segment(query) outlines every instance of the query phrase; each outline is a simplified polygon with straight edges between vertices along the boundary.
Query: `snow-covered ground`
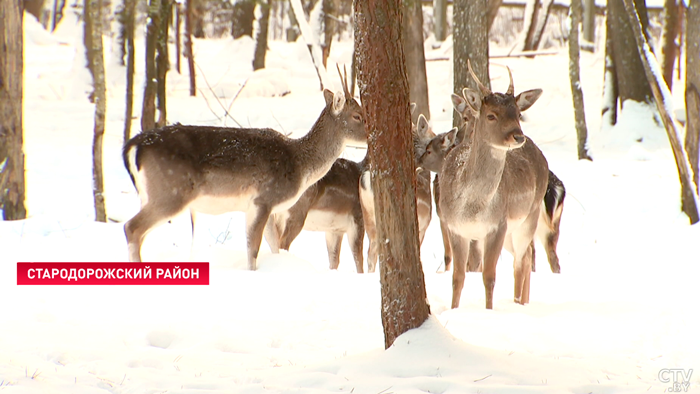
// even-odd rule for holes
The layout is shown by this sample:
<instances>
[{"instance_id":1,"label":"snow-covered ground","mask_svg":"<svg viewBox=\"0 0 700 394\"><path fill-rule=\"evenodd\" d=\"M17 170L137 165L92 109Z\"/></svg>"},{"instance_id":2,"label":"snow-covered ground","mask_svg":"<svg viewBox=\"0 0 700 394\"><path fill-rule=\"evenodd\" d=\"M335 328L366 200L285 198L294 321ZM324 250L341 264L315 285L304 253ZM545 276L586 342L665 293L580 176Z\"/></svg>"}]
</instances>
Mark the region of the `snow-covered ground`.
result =
<instances>
[{"instance_id":1,"label":"snow-covered ground","mask_svg":"<svg viewBox=\"0 0 700 394\"><path fill-rule=\"evenodd\" d=\"M505 252L498 266L494 310L485 310L481 275L468 273L460 309L450 310L451 274L441 273L442 247L437 218L433 219L421 251L432 317L420 328L404 334L389 351L383 349L378 274L356 275L348 245L344 242L340 270L329 272L323 234L303 232L287 254L271 255L263 241L258 272L246 271L242 214L202 218L195 243L194 260L211 262L210 286L16 286L16 263L32 261L127 261L126 246L121 223L93 223L91 180L92 107L81 92L88 75L81 69L82 53L76 55L77 29L67 24L49 36L27 18L25 46L25 134L28 220L0 224L0 391L10 393L339 393L629 393L670 391L663 369L695 369L688 392L700 391L700 326L698 280L700 276L700 226L690 226L680 210L678 176L664 130L654 122L651 109L628 103L616 128L599 124L603 62L600 54L582 53L581 66L593 162L577 162L566 53L532 59L497 59L513 69L516 91L541 87L545 95L526 113L523 130L537 142L568 190L558 248L563 274L551 274L539 246L538 271L532 275L531 305L521 306L512 302L513 281L511 259ZM233 119L222 117L224 105L240 125L274 128L298 136L310 128L324 104L306 46L272 41L267 56L268 71L252 73L252 39L195 41L199 94L189 98L187 74L168 73L168 120L188 124L236 125ZM124 73L107 52L108 108L104 159L108 216L122 222L138 211L138 199L120 158L124 112ZM146 241L143 257L149 261L187 261L190 257L189 220L185 216L155 230ZM437 132L450 130L451 62L430 61L428 67L432 124ZM329 63L350 64L351 44L335 42ZM503 91L508 84L505 68L492 66L494 89ZM359 160L365 152L350 148L344 156ZM247 79L246 89L232 105L231 99ZM142 71L135 86L142 90ZM438 49L428 57L444 55ZM139 114L141 98L134 100Z\"/></svg>"}]
</instances>

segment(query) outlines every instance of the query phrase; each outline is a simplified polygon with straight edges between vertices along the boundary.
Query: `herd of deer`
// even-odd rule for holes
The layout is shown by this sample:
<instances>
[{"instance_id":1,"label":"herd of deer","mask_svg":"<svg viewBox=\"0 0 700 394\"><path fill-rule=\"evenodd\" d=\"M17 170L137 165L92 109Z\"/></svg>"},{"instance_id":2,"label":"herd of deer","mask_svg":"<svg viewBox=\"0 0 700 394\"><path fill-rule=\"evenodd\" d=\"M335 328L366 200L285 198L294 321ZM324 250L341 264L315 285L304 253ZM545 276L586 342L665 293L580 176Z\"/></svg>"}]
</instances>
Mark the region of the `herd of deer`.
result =
<instances>
[{"instance_id":1,"label":"herd of deer","mask_svg":"<svg viewBox=\"0 0 700 394\"><path fill-rule=\"evenodd\" d=\"M196 213L219 214L235 211L245 212L248 268L254 271L263 234L274 253L287 249L302 229L325 232L330 268L337 269L342 236L347 233L358 273L363 273L363 239L366 231L369 240L368 271L374 272L378 258L373 196L370 181L370 164L367 157L360 163L338 158L348 144L367 144L363 109L348 91L347 77L343 77L343 92L323 91L326 104L317 121L304 137L292 139L270 129L254 129L175 125L141 133L125 143L123 153L124 163L139 194L142 209L124 225L130 260L139 263L142 241L151 229L185 211L191 212L193 240ZM421 114L413 128L417 178L416 205L421 244L432 215L430 171L436 172L433 189L445 247L445 271L449 270L454 258L452 308L458 308L466 271L481 271L486 292L486 308L492 309L496 264L503 247L514 256L515 302L525 304L529 302L530 273L534 265L534 238L539 237L546 248L551 270L556 273L560 271L556 248L565 192L563 184L549 169L546 159L533 141L524 135L520 126L520 113L531 107L543 92L539 89L529 90L514 96L512 76L509 69L510 84L506 93L493 93L478 80L469 65L469 71L479 87L479 92L464 88L462 96L452 94L453 107L463 118L462 126L436 136Z\"/></svg>"}]
</instances>

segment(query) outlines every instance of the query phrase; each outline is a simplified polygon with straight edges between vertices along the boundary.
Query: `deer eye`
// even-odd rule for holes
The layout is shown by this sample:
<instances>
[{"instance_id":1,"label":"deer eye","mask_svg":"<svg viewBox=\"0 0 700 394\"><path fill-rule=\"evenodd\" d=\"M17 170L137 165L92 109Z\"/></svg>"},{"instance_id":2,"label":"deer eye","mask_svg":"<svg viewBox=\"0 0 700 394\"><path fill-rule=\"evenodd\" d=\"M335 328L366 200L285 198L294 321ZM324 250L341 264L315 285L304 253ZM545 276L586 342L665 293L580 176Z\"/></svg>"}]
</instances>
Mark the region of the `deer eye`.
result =
<instances>
[{"instance_id":1,"label":"deer eye","mask_svg":"<svg viewBox=\"0 0 700 394\"><path fill-rule=\"evenodd\" d=\"M353 113L353 119L358 122L362 122L362 118L359 114L355 113L354 115Z\"/></svg>"},{"instance_id":2,"label":"deer eye","mask_svg":"<svg viewBox=\"0 0 700 394\"><path fill-rule=\"evenodd\" d=\"M496 120L496 116L492 114L488 114L490 115L487 115L487 119L491 121L495 121Z\"/></svg>"}]
</instances>

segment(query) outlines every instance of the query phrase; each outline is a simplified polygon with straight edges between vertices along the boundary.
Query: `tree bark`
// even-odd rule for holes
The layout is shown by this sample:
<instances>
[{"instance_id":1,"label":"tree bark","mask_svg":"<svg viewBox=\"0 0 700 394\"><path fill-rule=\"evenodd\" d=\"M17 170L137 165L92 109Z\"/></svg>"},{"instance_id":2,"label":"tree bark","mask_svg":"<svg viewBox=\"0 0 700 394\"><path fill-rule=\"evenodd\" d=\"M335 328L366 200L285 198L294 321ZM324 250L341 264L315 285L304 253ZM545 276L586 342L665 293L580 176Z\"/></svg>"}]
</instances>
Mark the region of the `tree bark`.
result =
<instances>
[{"instance_id":1,"label":"tree bark","mask_svg":"<svg viewBox=\"0 0 700 394\"><path fill-rule=\"evenodd\" d=\"M403 0L404 11L403 18L403 44L406 62L406 66L410 92L410 102L416 103L416 110L413 115L415 121L420 114L423 114L429 121L430 115L424 46L423 33L423 16L421 0Z\"/></svg>"},{"instance_id":2,"label":"tree bark","mask_svg":"<svg viewBox=\"0 0 700 394\"><path fill-rule=\"evenodd\" d=\"M269 19L270 13L270 7L269 0L259 0L258 5L260 7L261 15L257 22L258 22L258 29L256 37L256 42L253 63L253 69L256 70L265 68L265 60L267 48Z\"/></svg>"},{"instance_id":3,"label":"tree bark","mask_svg":"<svg viewBox=\"0 0 700 394\"><path fill-rule=\"evenodd\" d=\"M192 10L192 0L186 0L185 19L185 49L187 60L188 60L190 96L196 96L196 78L194 60L192 37L192 24L191 20Z\"/></svg>"},{"instance_id":4,"label":"tree bark","mask_svg":"<svg viewBox=\"0 0 700 394\"><path fill-rule=\"evenodd\" d=\"M698 193L698 189L700 170L700 157L699 153L700 145L700 0L690 0L686 13L687 21L686 26L687 30L686 39L686 85L685 89L686 107L686 125L685 146L692 171L695 185L695 192ZM688 212L692 205L693 197L689 190L683 190L682 200L684 212Z\"/></svg>"},{"instance_id":5,"label":"tree bark","mask_svg":"<svg viewBox=\"0 0 700 394\"><path fill-rule=\"evenodd\" d=\"M174 5L176 12L175 32L174 33L175 37L176 57L176 70L178 74L181 74L181 55L182 57L181 42L182 12L182 8L180 3L175 3Z\"/></svg>"},{"instance_id":6,"label":"tree bark","mask_svg":"<svg viewBox=\"0 0 700 394\"><path fill-rule=\"evenodd\" d=\"M583 32L584 40L592 43L595 42L595 25L596 27L595 19L596 15L595 6L595 0L585 0L584 6L583 21Z\"/></svg>"},{"instance_id":7,"label":"tree bark","mask_svg":"<svg viewBox=\"0 0 700 394\"><path fill-rule=\"evenodd\" d=\"M92 75L94 91L92 96L95 104L93 148L93 192L96 218L97 222L106 222L106 213L104 195L103 169L102 162L103 140L105 128L106 106L106 92L105 73L103 57L102 34L102 0L85 0L84 4L85 36L90 45L86 49L89 69Z\"/></svg>"},{"instance_id":8,"label":"tree bark","mask_svg":"<svg viewBox=\"0 0 700 394\"><path fill-rule=\"evenodd\" d=\"M22 116L23 88L23 24L21 3L17 1L0 1L0 20L5 25L0 30L0 208L2 208L4 220L16 220L25 219L27 215L25 204L25 164L23 146L23 120Z\"/></svg>"},{"instance_id":9,"label":"tree bark","mask_svg":"<svg viewBox=\"0 0 700 394\"><path fill-rule=\"evenodd\" d=\"M133 113L134 79L135 69L135 47L134 43L135 35L135 22L136 0L125 0L124 6L125 22L126 46L126 102L125 109L124 142L128 141L131 137L131 128Z\"/></svg>"},{"instance_id":10,"label":"tree bark","mask_svg":"<svg viewBox=\"0 0 700 394\"><path fill-rule=\"evenodd\" d=\"M160 14L159 10L160 0L150 0L148 13L149 19L146 32L146 54L145 58L146 64L146 78L144 90L142 111L141 124L142 131L153 130L156 126L156 118L155 120L156 106L155 102L158 84L157 81L156 52L158 37L158 31L160 23Z\"/></svg>"},{"instance_id":11,"label":"tree bark","mask_svg":"<svg viewBox=\"0 0 700 394\"><path fill-rule=\"evenodd\" d=\"M169 29L169 24L171 17L172 4L171 0L160 0L160 16L158 32L158 37L156 50L157 54L156 59L157 91L157 107L159 116L155 127L164 127L167 123L167 108L166 104L167 94L166 84L167 80L167 73L170 66L169 59L168 43Z\"/></svg>"},{"instance_id":12,"label":"tree bark","mask_svg":"<svg viewBox=\"0 0 700 394\"><path fill-rule=\"evenodd\" d=\"M255 0L240 0L235 2L233 8L233 12L231 33L233 38L237 39L245 35L253 38L253 26L255 18L254 14L255 6Z\"/></svg>"},{"instance_id":13,"label":"tree bark","mask_svg":"<svg viewBox=\"0 0 700 394\"><path fill-rule=\"evenodd\" d=\"M569 12L569 18L571 25L569 36L569 68L570 82L573 100L577 138L578 159L592 160L587 151L587 129L586 124L583 93L580 81L580 64L579 29L582 11L581 0L572 0Z\"/></svg>"},{"instance_id":14,"label":"tree bark","mask_svg":"<svg viewBox=\"0 0 700 394\"><path fill-rule=\"evenodd\" d=\"M446 40L447 34L447 0L434 0L433 8L434 28L434 32L436 41L441 42Z\"/></svg>"},{"instance_id":15,"label":"tree bark","mask_svg":"<svg viewBox=\"0 0 700 394\"><path fill-rule=\"evenodd\" d=\"M528 24L528 29L525 37L525 41L522 48L523 51L532 51L538 49L552 7L554 2L553 0L545 0L542 4L537 0L534 3L534 9L531 15L531 19Z\"/></svg>"},{"instance_id":16,"label":"tree bark","mask_svg":"<svg viewBox=\"0 0 700 394\"><path fill-rule=\"evenodd\" d=\"M665 16L661 41L662 46L661 51L662 54L660 62L663 68L663 75L669 90L672 90L673 78L673 74L676 56L678 52L678 46L676 42L679 32L680 23L679 22L679 0L665 0L664 8Z\"/></svg>"},{"instance_id":17,"label":"tree bark","mask_svg":"<svg viewBox=\"0 0 700 394\"><path fill-rule=\"evenodd\" d=\"M616 74L616 69L613 52L612 31L611 23L612 19L608 17L606 21L605 71L604 76L602 117L604 122L610 125L615 125L617 121L619 97Z\"/></svg>"},{"instance_id":18,"label":"tree bark","mask_svg":"<svg viewBox=\"0 0 700 394\"><path fill-rule=\"evenodd\" d=\"M467 67L467 60L471 61L472 68L479 79L486 87L490 88L489 63L489 48L488 44L489 28L486 16L488 0L455 0L453 8L453 23L454 29L453 34L454 50L453 63L454 93L461 96L463 88L468 87L478 91L477 85L469 75ZM453 125L457 127L461 126L462 120L461 116L453 111Z\"/></svg>"},{"instance_id":19,"label":"tree bark","mask_svg":"<svg viewBox=\"0 0 700 394\"><path fill-rule=\"evenodd\" d=\"M489 0L487 9L488 21L488 27L489 31L498 14L499 9L503 1L504 0Z\"/></svg>"},{"instance_id":20,"label":"tree bark","mask_svg":"<svg viewBox=\"0 0 700 394\"><path fill-rule=\"evenodd\" d=\"M680 180L683 196L687 193L692 196L692 200L686 200L684 206L688 210L684 211L689 217L691 224L697 223L700 219L698 208L700 204L694 183L692 179L692 171L684 148L680 141L680 134L677 126L667 108L672 108L671 93L665 84L656 77L661 75L661 69L652 54L642 30L642 26L632 0L623 0L625 8L630 20L638 50L648 84L653 93L655 103L665 127L675 158Z\"/></svg>"},{"instance_id":21,"label":"tree bark","mask_svg":"<svg viewBox=\"0 0 700 394\"><path fill-rule=\"evenodd\" d=\"M369 137L368 152L372 164L371 177L374 198L379 244L380 275L382 303L381 312L385 338L385 348L390 347L398 336L409 330L420 326L429 316L423 273L420 262L415 193L416 186L409 106L409 92L402 41L402 0L388 0L380 2L369 0L355 0L355 43L358 54L359 87Z\"/></svg>"}]
</instances>

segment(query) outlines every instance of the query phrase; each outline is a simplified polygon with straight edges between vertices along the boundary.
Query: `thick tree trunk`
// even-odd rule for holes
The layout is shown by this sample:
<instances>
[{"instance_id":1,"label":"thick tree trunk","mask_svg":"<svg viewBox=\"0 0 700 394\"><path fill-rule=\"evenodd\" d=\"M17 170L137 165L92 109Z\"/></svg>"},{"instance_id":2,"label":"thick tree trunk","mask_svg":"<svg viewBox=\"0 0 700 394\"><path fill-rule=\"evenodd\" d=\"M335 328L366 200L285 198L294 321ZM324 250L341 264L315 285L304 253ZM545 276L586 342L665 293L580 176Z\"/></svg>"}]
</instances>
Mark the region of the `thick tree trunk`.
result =
<instances>
[{"instance_id":1,"label":"thick tree trunk","mask_svg":"<svg viewBox=\"0 0 700 394\"><path fill-rule=\"evenodd\" d=\"M258 20L258 26L256 38L256 43L253 62L253 69L256 70L265 68L265 60L267 48L269 19L270 13L270 7L269 0L261 0L257 3L260 8L260 17Z\"/></svg>"},{"instance_id":2,"label":"thick tree trunk","mask_svg":"<svg viewBox=\"0 0 700 394\"><path fill-rule=\"evenodd\" d=\"M246 35L252 38L253 34L253 26L255 18L254 14L255 6L255 0L240 0L235 2L233 9L231 33L233 38L236 39Z\"/></svg>"},{"instance_id":3,"label":"thick tree trunk","mask_svg":"<svg viewBox=\"0 0 700 394\"><path fill-rule=\"evenodd\" d=\"M678 46L676 42L679 32L680 25L679 20L679 0L665 0L664 10L665 14L664 19L664 23L661 41L662 48L661 51L662 54L660 62L662 66L664 79L670 91L672 90L673 78L673 74L676 56L678 52Z\"/></svg>"},{"instance_id":4,"label":"thick tree trunk","mask_svg":"<svg viewBox=\"0 0 700 394\"><path fill-rule=\"evenodd\" d=\"M22 109L23 95L23 24L21 3L17 1L0 1L0 19L5 27L0 28L0 207L3 212L3 220L16 220L25 219L27 215L25 204L25 170L24 166Z\"/></svg>"},{"instance_id":5,"label":"thick tree trunk","mask_svg":"<svg viewBox=\"0 0 700 394\"><path fill-rule=\"evenodd\" d=\"M186 0L185 19L185 49L187 60L188 60L190 96L196 96L196 78L194 60L192 37L192 24L191 20L192 10L192 0Z\"/></svg>"},{"instance_id":6,"label":"thick tree trunk","mask_svg":"<svg viewBox=\"0 0 700 394\"><path fill-rule=\"evenodd\" d=\"M580 68L579 29L582 11L581 0L572 0L569 12L569 19L571 23L569 38L569 73L575 116L575 123L577 135L578 147L578 160L582 159L591 160L587 150L587 129L586 124L583 93L580 81Z\"/></svg>"},{"instance_id":7,"label":"thick tree trunk","mask_svg":"<svg viewBox=\"0 0 700 394\"><path fill-rule=\"evenodd\" d=\"M453 75L454 81L453 85L454 93L461 95L463 88L468 87L478 91L477 85L469 75L467 67L467 60L471 61L472 68L479 79L485 86L490 88L489 63L489 48L488 44L489 28L486 16L488 0L455 0L453 8L453 38L454 46L453 67L454 71ZM462 120L461 116L453 111L453 126L461 126Z\"/></svg>"},{"instance_id":8,"label":"thick tree trunk","mask_svg":"<svg viewBox=\"0 0 700 394\"><path fill-rule=\"evenodd\" d=\"M171 0L160 0L160 20L158 32L156 64L157 86L157 106L159 115L156 124L157 127L164 127L167 123L167 108L166 104L167 94L166 84L167 80L167 72L170 67L168 49L169 23L171 19L172 4Z\"/></svg>"},{"instance_id":9,"label":"thick tree trunk","mask_svg":"<svg viewBox=\"0 0 700 394\"><path fill-rule=\"evenodd\" d=\"M429 121L430 115L425 58L423 40L423 14L420 0L403 0L404 9L403 18L403 35L407 74L409 83L410 95L410 101L416 104L416 110L413 115L415 121L419 114L423 114Z\"/></svg>"},{"instance_id":10,"label":"thick tree trunk","mask_svg":"<svg viewBox=\"0 0 700 394\"><path fill-rule=\"evenodd\" d=\"M614 61L612 35L612 26L611 28L612 19L608 17L606 21L605 71L604 75L603 96L602 118L604 122L610 125L615 125L617 121L619 96L617 83L615 62Z\"/></svg>"},{"instance_id":11,"label":"thick tree trunk","mask_svg":"<svg viewBox=\"0 0 700 394\"><path fill-rule=\"evenodd\" d=\"M135 69L135 47L134 43L135 35L135 22L136 0L125 0L124 8L125 16L126 50L126 95L124 137L124 142L128 141L131 137L131 128L133 113L134 79Z\"/></svg>"},{"instance_id":12,"label":"thick tree trunk","mask_svg":"<svg viewBox=\"0 0 700 394\"><path fill-rule=\"evenodd\" d=\"M85 0L84 6L86 42L90 44L86 49L87 53L88 67L92 74L94 91L92 96L95 104L93 148L93 192L96 217L95 221L106 222L106 213L104 195L104 188L102 158L103 140L105 128L106 106L106 92L105 73L103 57L102 34L102 0Z\"/></svg>"},{"instance_id":13,"label":"thick tree trunk","mask_svg":"<svg viewBox=\"0 0 700 394\"><path fill-rule=\"evenodd\" d=\"M159 10L160 0L150 0L149 5L149 18L146 31L146 54L145 58L146 66L146 74L143 101L141 123L142 131L153 130L156 126L156 118L155 120L156 106L155 102L158 84L157 81L156 52L158 37L158 30L160 23L160 14Z\"/></svg>"},{"instance_id":14,"label":"thick tree trunk","mask_svg":"<svg viewBox=\"0 0 700 394\"><path fill-rule=\"evenodd\" d=\"M612 40L612 53L616 72L615 74L620 102L622 107L627 99L639 102L652 104L653 100L652 92L644 73L644 67L637 49L635 38L629 18L625 10L623 0L608 0L608 16L611 20L610 29L607 33ZM648 18L644 0L635 0L635 6L641 22L643 31L647 40Z\"/></svg>"},{"instance_id":15,"label":"thick tree trunk","mask_svg":"<svg viewBox=\"0 0 700 394\"><path fill-rule=\"evenodd\" d=\"M667 108L672 108L672 102L665 101L671 98L671 94L664 82L660 80L661 70L653 55L644 35L638 15L632 0L623 0L625 8L630 20L630 24L633 31L636 44L648 84L653 93L655 102L669 139L677 166L683 195L687 193L693 198L686 200L684 206L691 223L694 224L700 221L700 216L698 210L700 204L695 185L692 179L692 170L686 153L682 144L678 128Z\"/></svg>"},{"instance_id":16,"label":"thick tree trunk","mask_svg":"<svg viewBox=\"0 0 700 394\"><path fill-rule=\"evenodd\" d=\"M687 11L686 59L686 85L685 89L686 107L686 125L685 146L692 171L696 194L698 190L700 171L700 157L699 153L700 145L700 0L690 0ZM693 203L693 197L689 190L684 190L682 198L684 212L688 212Z\"/></svg>"},{"instance_id":17,"label":"thick tree trunk","mask_svg":"<svg viewBox=\"0 0 700 394\"><path fill-rule=\"evenodd\" d=\"M416 184L409 107L409 91L402 42L402 0L390 0L379 2L368 0L355 0L355 43L358 54L358 62L360 94L365 113L369 138L368 152L372 165L371 176L376 214L379 251L381 294L381 313L385 336L385 348L390 347L398 336L409 330L420 326L429 316L423 273L420 261L415 194Z\"/></svg>"}]
</instances>

